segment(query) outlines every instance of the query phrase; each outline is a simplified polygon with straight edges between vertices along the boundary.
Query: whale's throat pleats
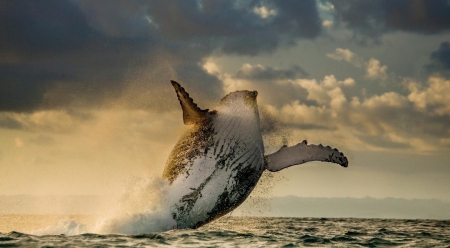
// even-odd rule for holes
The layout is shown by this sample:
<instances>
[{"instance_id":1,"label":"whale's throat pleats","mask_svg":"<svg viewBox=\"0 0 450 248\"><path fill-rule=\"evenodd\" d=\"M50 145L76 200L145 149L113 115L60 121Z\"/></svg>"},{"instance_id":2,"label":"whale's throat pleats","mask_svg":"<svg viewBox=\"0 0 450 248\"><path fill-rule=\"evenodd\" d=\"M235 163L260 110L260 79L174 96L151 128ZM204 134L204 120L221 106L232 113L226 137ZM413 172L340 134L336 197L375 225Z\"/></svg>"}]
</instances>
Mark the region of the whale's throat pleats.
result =
<instances>
[{"instance_id":1,"label":"whale's throat pleats","mask_svg":"<svg viewBox=\"0 0 450 248\"><path fill-rule=\"evenodd\" d=\"M242 203L254 188L264 169L263 159L264 151L261 136L254 119L219 112L211 118L211 122L201 127L195 127L196 134L191 132L182 137L173 152L166 168L167 178L176 185L178 191L182 192L180 200L175 205L174 218L181 227L198 227L229 212Z\"/></svg>"}]
</instances>

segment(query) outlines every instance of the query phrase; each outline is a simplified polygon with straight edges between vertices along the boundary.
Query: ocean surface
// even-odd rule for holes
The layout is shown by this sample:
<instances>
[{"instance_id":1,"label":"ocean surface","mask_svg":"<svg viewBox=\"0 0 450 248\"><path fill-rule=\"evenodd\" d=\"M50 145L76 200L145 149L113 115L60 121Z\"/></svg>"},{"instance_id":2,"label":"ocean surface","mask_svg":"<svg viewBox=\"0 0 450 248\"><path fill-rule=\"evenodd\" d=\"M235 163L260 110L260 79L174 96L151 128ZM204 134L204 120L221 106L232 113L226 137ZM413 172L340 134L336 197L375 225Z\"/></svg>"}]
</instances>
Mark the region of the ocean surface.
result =
<instances>
[{"instance_id":1,"label":"ocean surface","mask_svg":"<svg viewBox=\"0 0 450 248\"><path fill-rule=\"evenodd\" d=\"M106 234L87 233L76 235L32 235L32 229L41 228L45 225L60 220L62 216L46 216L0 215L0 247L30 246L35 247L83 247L87 246L104 247L142 246L157 247L314 247L450 247L450 220L414 220L380 219L328 218L298 218L234 217L226 216L214 222L195 230L175 230L134 235ZM78 221L89 221L89 216L69 216ZM76 222L66 219L66 228L74 228L69 225L76 225ZM3 232L13 226L19 231Z\"/></svg>"}]
</instances>

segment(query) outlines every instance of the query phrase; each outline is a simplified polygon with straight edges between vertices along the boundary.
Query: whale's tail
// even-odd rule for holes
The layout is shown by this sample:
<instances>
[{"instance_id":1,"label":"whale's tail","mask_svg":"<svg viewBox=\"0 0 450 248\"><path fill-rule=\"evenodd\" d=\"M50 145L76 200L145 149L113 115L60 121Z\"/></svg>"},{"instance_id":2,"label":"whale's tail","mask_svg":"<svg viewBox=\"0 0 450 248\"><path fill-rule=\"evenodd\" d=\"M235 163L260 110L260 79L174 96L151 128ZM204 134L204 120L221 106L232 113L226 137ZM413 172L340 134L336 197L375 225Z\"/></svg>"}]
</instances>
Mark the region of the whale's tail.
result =
<instances>
[{"instance_id":1,"label":"whale's tail","mask_svg":"<svg viewBox=\"0 0 450 248\"><path fill-rule=\"evenodd\" d=\"M308 145L305 139L303 142L291 147L284 146L279 150L272 154L265 156L265 161L266 169L273 172L279 171L283 169L287 168L291 166L301 164L312 161L318 161L335 163L340 165L344 167L348 167L348 160L343 153L337 150L330 147L329 146L325 147L321 145Z\"/></svg>"}]
</instances>

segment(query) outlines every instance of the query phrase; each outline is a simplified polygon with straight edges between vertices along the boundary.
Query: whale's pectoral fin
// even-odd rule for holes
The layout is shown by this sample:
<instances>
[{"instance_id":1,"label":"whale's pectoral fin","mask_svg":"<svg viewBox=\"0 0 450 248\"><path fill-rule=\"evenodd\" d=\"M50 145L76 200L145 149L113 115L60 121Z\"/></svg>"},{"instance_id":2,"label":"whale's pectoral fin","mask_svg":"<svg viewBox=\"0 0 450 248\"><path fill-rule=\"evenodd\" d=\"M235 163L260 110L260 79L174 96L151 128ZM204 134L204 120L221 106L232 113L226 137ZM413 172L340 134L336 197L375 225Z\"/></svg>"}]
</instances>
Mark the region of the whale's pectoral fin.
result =
<instances>
[{"instance_id":1,"label":"whale's pectoral fin","mask_svg":"<svg viewBox=\"0 0 450 248\"><path fill-rule=\"evenodd\" d=\"M172 80L171 81L172 84L175 89L177 96L182 108L183 112L183 118L184 124L188 125L190 124L197 123L208 117L208 109L203 110L198 107L197 104L195 104L193 100L181 85L176 82Z\"/></svg>"},{"instance_id":2,"label":"whale's pectoral fin","mask_svg":"<svg viewBox=\"0 0 450 248\"><path fill-rule=\"evenodd\" d=\"M325 147L321 145L307 145L306 140L292 147L283 146L280 150L272 154L265 156L266 169L273 172L279 171L285 168L295 165L301 164L306 162L315 161L329 162L338 164L344 167L348 167L348 161L344 154L336 149L329 147L330 146Z\"/></svg>"}]
</instances>

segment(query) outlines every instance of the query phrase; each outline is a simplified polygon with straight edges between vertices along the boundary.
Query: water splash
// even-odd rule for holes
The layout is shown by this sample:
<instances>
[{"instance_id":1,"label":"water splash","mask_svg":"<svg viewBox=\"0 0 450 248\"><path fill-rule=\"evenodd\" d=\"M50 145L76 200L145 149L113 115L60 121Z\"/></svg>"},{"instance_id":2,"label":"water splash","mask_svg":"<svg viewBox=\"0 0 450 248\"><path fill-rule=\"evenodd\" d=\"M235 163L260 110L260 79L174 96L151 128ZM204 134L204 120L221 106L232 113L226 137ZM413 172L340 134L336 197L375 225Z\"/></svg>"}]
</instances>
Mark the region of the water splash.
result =
<instances>
[{"instance_id":1,"label":"water splash","mask_svg":"<svg viewBox=\"0 0 450 248\"><path fill-rule=\"evenodd\" d=\"M59 221L57 225L48 227L33 231L32 234L41 235L57 235L61 234L68 235L77 235L85 233L92 233L105 234L110 233L131 234L135 234L166 231L176 228L176 223L171 216L168 197L169 183L165 180L156 177L150 178L138 177L134 177L128 180L123 194L114 204L110 209L105 209L105 215L99 218L90 225L78 222L76 220L67 218Z\"/></svg>"},{"instance_id":2,"label":"water splash","mask_svg":"<svg viewBox=\"0 0 450 248\"><path fill-rule=\"evenodd\" d=\"M31 234L36 235L57 235L62 234L70 236L89 232L87 226L74 220L66 218L67 219L60 220L56 226L50 226L40 229L31 232Z\"/></svg>"},{"instance_id":3,"label":"water splash","mask_svg":"<svg viewBox=\"0 0 450 248\"><path fill-rule=\"evenodd\" d=\"M160 178L134 178L128 182L127 189L119 201L116 209L107 217L100 221L94 233L112 233L133 234L154 232L170 230L176 228L176 223L171 216L169 200L167 197L169 189L169 182Z\"/></svg>"}]
</instances>

